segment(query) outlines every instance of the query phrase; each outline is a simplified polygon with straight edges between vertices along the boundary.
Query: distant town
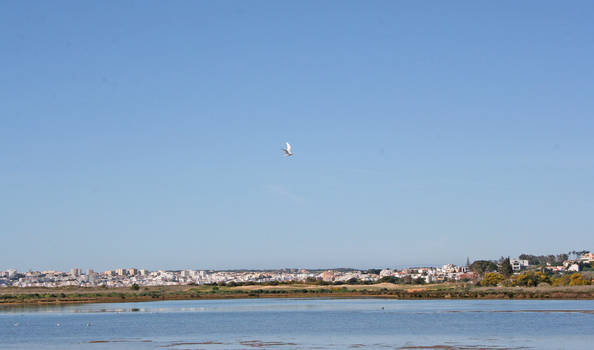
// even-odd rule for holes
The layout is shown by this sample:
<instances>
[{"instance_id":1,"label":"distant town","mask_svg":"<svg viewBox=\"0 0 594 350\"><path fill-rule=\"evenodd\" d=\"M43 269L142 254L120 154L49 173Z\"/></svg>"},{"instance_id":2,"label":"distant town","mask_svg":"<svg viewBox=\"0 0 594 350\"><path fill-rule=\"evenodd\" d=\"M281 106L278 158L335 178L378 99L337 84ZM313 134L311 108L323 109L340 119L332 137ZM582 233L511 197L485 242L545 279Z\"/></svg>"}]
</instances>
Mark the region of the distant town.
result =
<instances>
[{"instance_id":1,"label":"distant town","mask_svg":"<svg viewBox=\"0 0 594 350\"><path fill-rule=\"evenodd\" d=\"M368 284L383 282L420 284L456 281L480 281L485 274L497 274L508 275L519 274L525 271L535 271L551 275L559 275L578 272L584 270L591 271L594 254L587 251L566 254L538 256L522 254L516 259L502 258L498 261L478 260L463 266L448 264L438 267L412 267L401 269L370 269L366 270L344 269L322 270L291 269L269 270L228 270L224 271L208 270L182 270L172 271L162 270L152 271L132 267L97 272L91 269L84 271L78 268L73 268L69 272L59 271L32 271L22 272L12 269L0 272L0 287L42 287L53 288L74 286L79 287L100 287L111 288L180 285L204 285L213 284L224 285L269 283L317 282L339 284Z\"/></svg>"}]
</instances>

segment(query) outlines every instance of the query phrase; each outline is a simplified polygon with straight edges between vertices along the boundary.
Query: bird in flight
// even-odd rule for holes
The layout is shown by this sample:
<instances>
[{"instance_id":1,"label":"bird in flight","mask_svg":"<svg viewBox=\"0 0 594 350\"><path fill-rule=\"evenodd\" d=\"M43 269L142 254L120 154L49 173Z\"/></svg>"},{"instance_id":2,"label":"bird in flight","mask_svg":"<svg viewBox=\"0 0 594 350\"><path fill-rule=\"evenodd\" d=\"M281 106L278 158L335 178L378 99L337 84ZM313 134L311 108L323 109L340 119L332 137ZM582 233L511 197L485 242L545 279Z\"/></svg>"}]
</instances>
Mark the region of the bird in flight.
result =
<instances>
[{"instance_id":1,"label":"bird in flight","mask_svg":"<svg viewBox=\"0 0 594 350\"><path fill-rule=\"evenodd\" d=\"M291 151L291 146L287 141L286 144L286 149L282 149L287 157L291 156L294 154Z\"/></svg>"}]
</instances>

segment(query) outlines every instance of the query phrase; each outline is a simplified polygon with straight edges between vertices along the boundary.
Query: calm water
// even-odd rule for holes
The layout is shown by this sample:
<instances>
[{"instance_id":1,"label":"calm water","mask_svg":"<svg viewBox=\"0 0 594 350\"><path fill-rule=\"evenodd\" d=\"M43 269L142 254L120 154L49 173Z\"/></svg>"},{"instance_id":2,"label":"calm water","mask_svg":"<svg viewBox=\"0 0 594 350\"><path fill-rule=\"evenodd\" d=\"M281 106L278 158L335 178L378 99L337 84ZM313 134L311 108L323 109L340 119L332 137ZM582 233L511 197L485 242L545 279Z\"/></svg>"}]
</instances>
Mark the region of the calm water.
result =
<instances>
[{"instance_id":1,"label":"calm water","mask_svg":"<svg viewBox=\"0 0 594 350\"><path fill-rule=\"evenodd\" d=\"M413 301L368 299L344 300L302 299L249 299L245 300L203 301L168 301L144 303L94 304L69 306L0 308L0 349L269 349L412 349L431 346L441 349L594 349L594 301L430 300Z\"/></svg>"}]
</instances>

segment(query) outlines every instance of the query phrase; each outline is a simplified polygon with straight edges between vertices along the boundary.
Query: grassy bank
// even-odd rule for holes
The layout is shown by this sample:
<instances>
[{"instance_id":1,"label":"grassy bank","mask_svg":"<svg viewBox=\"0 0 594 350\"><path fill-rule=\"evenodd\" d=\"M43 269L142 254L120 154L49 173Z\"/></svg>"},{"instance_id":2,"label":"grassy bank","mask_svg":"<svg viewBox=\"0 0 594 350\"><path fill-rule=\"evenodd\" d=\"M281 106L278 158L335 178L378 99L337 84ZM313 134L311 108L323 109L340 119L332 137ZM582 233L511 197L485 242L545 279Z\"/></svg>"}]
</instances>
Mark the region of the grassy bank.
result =
<instances>
[{"instance_id":1,"label":"grassy bank","mask_svg":"<svg viewBox=\"0 0 594 350\"><path fill-rule=\"evenodd\" d=\"M349 298L372 297L402 299L594 299L594 286L552 287L476 287L469 284L455 283L434 284L417 286L383 283L372 285L357 285L325 286L300 284L272 286L258 285L234 287L222 286L185 286L143 287L138 290L119 288L115 289L70 287L66 288L0 288L0 305L30 304L34 305L80 303L133 302L164 300L218 299L249 298Z\"/></svg>"}]
</instances>

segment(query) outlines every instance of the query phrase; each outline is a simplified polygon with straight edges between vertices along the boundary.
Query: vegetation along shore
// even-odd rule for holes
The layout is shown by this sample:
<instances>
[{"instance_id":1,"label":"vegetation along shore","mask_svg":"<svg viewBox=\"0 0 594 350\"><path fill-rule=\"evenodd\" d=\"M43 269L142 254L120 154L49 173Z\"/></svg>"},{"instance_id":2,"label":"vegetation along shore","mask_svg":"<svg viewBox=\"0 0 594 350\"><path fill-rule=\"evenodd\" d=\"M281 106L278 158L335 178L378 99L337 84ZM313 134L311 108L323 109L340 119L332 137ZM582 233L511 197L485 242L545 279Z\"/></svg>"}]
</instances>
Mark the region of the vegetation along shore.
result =
<instances>
[{"instance_id":1,"label":"vegetation along shore","mask_svg":"<svg viewBox=\"0 0 594 350\"><path fill-rule=\"evenodd\" d=\"M164 300L225 299L242 298L363 298L368 297L398 299L594 299L594 285L562 285L558 286L542 285L533 287L525 286L491 286L449 282L437 284L417 285L410 285L383 282L370 285L360 284L315 284L301 283L271 284L267 283L243 285L194 285L176 286L115 288L111 289L70 287L58 288L0 288L0 305L42 305L84 303L137 302Z\"/></svg>"}]
</instances>

